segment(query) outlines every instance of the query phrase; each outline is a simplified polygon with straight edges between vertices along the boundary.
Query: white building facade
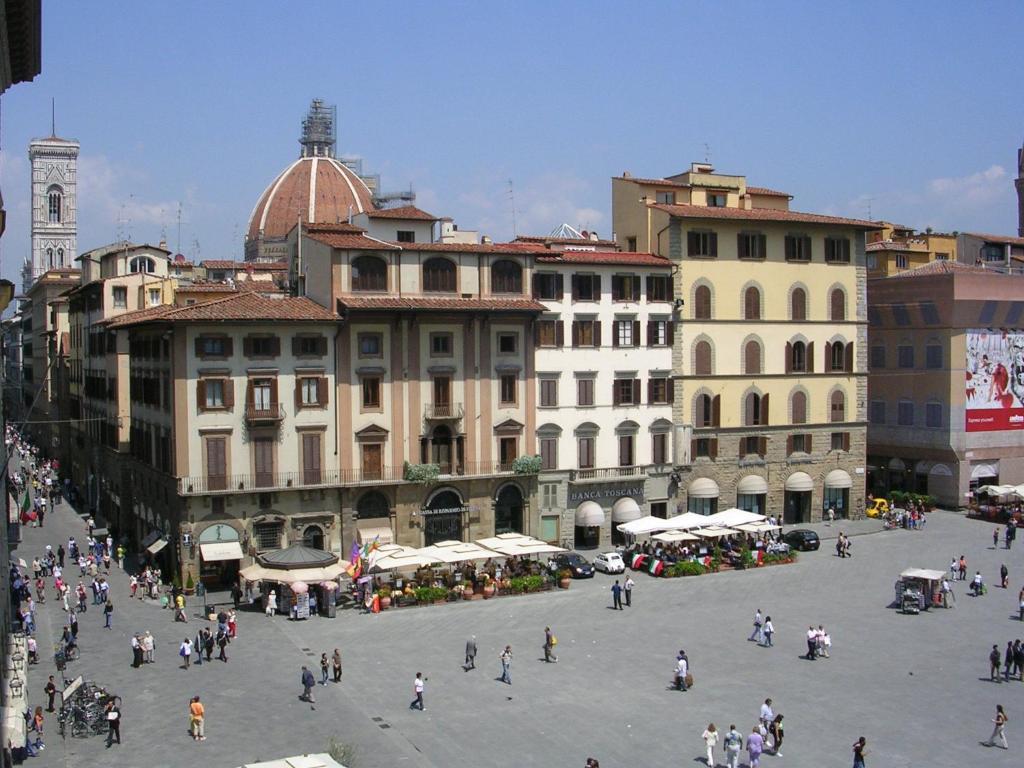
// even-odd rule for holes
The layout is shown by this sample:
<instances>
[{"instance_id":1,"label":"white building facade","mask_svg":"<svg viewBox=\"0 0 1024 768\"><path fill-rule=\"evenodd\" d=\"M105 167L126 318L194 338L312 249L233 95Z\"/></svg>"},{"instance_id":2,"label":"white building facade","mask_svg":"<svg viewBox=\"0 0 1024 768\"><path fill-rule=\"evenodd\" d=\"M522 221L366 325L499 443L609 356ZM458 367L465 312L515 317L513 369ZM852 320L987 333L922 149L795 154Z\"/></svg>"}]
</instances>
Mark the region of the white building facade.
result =
<instances>
[{"instance_id":1,"label":"white building facade","mask_svg":"<svg viewBox=\"0 0 1024 768\"><path fill-rule=\"evenodd\" d=\"M590 251L554 251L537 257L533 282L534 297L547 308L535 325L537 384L537 442L542 468L538 483L541 510L561 510L561 542L568 547L606 547L619 538L615 526L647 514L670 516L672 457L672 347L675 331L671 262L653 254Z\"/></svg>"}]
</instances>

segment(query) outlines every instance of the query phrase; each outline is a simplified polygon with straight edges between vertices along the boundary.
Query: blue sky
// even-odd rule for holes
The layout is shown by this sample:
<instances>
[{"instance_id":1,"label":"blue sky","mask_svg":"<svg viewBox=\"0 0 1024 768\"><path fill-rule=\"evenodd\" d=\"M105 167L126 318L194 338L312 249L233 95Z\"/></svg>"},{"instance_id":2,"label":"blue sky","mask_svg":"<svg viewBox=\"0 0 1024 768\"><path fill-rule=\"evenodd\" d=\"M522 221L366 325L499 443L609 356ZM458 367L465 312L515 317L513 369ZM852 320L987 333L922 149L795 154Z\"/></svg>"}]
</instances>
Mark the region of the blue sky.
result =
<instances>
[{"instance_id":1,"label":"blue sky","mask_svg":"<svg viewBox=\"0 0 1024 768\"><path fill-rule=\"evenodd\" d=\"M165 228L172 248L177 244L176 209L183 205L181 251L204 258L239 258L251 206L279 170L297 156L300 121L312 96L338 104L340 151L360 155L388 190L414 186L421 207L502 240L513 235L508 180L513 179L519 233L546 233L563 221L610 235L610 175L671 175L704 158L706 143L716 168L794 194L794 209L862 216L885 217L911 226L1016 233L1015 154L1024 137L1023 68L1018 37L1024 26L1024 2L800 3L445 2L419 3L120 2L84 3L44 1L43 72L33 83L17 85L2 96L0 178L10 223L1 243L3 275L12 276L29 250L27 143L49 132L51 96L57 100L57 134L81 140L79 248L85 250L117 239L120 219L134 240L156 242Z\"/></svg>"}]
</instances>

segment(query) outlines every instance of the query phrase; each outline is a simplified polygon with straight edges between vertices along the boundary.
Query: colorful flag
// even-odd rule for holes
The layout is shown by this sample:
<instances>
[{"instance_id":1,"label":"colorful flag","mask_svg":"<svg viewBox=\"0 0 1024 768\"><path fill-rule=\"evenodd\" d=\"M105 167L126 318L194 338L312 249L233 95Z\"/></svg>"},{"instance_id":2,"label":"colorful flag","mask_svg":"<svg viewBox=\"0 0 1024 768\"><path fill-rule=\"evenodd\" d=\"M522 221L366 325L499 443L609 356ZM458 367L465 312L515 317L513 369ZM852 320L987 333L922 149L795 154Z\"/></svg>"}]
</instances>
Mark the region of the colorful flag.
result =
<instances>
[{"instance_id":1,"label":"colorful flag","mask_svg":"<svg viewBox=\"0 0 1024 768\"><path fill-rule=\"evenodd\" d=\"M26 489L25 495L22 504L22 512L26 514L32 509L32 504L30 494L30 492Z\"/></svg>"},{"instance_id":2,"label":"colorful flag","mask_svg":"<svg viewBox=\"0 0 1024 768\"><path fill-rule=\"evenodd\" d=\"M347 570L349 577L354 580L357 579L362 572L361 554L359 545L357 541L353 540L350 556L350 564Z\"/></svg>"}]
</instances>

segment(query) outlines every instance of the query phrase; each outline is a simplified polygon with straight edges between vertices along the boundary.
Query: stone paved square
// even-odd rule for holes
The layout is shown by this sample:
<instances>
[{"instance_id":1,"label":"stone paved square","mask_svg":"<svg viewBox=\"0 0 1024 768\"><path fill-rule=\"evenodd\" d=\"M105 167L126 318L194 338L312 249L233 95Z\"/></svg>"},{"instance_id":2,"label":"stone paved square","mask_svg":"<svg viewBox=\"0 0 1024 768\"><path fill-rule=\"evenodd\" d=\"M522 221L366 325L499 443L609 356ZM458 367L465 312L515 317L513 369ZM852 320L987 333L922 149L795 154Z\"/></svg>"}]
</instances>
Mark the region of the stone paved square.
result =
<instances>
[{"instance_id":1,"label":"stone paved square","mask_svg":"<svg viewBox=\"0 0 1024 768\"><path fill-rule=\"evenodd\" d=\"M82 658L69 669L123 696L123 744L106 750L102 737L60 739L53 718L47 718L46 749L33 765L178 766L192 764L227 766L324 749L330 736L357 746L356 768L403 766L582 766L589 755L612 767L704 764L700 734L709 721L748 733L766 696L786 718L784 757L765 756L762 766L850 765L850 746L859 735L867 736L871 766L1019 765L1020 722L1024 715L1024 684L987 682L987 649L1024 634L1015 613L1024 568L1022 550L991 550L991 526L948 513L934 513L923 532L887 531L853 536L853 558L840 561L828 541L790 566L671 580L638 575L632 609L611 611L610 576L575 582L568 591L421 608L393 609L373 617L344 611L338 618L294 622L243 611L229 660L181 670L177 644L201 626L193 606L187 628L155 604L129 600L126 575L114 573L115 629L103 630L101 613L93 607L80 619ZM906 616L890 608L895 577L906 567L942 568L963 552L971 572L980 567L991 589L986 597L970 598L958 583L956 608ZM85 530L66 504L48 518L46 529L27 529L15 555L30 560L44 546ZM316 706L298 700L300 665L308 664L319 679L318 654L336 647L344 652L343 684L315 688ZM823 623L833 635L833 658L811 662L801 658L807 624ZM156 663L132 669L129 633L150 629L157 639ZM997 702L1008 708L1010 752L983 747ZM756 607L773 616L777 646L768 650L746 641ZM685 694L667 689L677 649L686 648L697 683ZM207 706L207 742L195 743L187 736L187 704L198 693ZM39 613L39 647L48 649L59 633L57 602L50 597ZM31 669L32 704L46 703L41 690L52 667L48 660ZM426 712L409 710L415 671L426 674ZM543 664L541 646L546 623L559 638L557 664ZM479 640L478 669L462 671L464 642L473 633ZM512 686L499 683L501 648L513 646ZM1011 589L994 587L1003 561L1010 569ZM877 531L877 522L845 523L851 532ZM842 525L816 527L824 536L835 535Z\"/></svg>"}]
</instances>

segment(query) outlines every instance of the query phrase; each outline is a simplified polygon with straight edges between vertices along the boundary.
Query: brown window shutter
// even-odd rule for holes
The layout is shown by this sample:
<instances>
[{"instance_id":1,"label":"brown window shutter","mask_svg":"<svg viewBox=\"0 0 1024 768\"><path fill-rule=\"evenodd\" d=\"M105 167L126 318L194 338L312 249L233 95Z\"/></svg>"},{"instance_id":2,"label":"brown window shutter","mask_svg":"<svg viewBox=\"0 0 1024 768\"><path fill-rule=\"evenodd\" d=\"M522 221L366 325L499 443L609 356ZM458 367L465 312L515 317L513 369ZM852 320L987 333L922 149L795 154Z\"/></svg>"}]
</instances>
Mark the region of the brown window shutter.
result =
<instances>
[{"instance_id":1,"label":"brown window shutter","mask_svg":"<svg viewBox=\"0 0 1024 768\"><path fill-rule=\"evenodd\" d=\"M720 427L721 399L721 395L715 395L712 400L711 424L716 427Z\"/></svg>"},{"instance_id":2,"label":"brown window shutter","mask_svg":"<svg viewBox=\"0 0 1024 768\"><path fill-rule=\"evenodd\" d=\"M760 414L761 418L759 423L762 425L769 425L769 394L762 395L761 404L761 412Z\"/></svg>"},{"instance_id":3,"label":"brown window shutter","mask_svg":"<svg viewBox=\"0 0 1024 768\"><path fill-rule=\"evenodd\" d=\"M805 369L809 374L814 372L814 341L808 343L806 347L806 364Z\"/></svg>"},{"instance_id":4,"label":"brown window shutter","mask_svg":"<svg viewBox=\"0 0 1024 768\"><path fill-rule=\"evenodd\" d=\"M613 405L617 406L621 404L619 394L619 389L617 381L613 381Z\"/></svg>"},{"instance_id":5,"label":"brown window shutter","mask_svg":"<svg viewBox=\"0 0 1024 768\"><path fill-rule=\"evenodd\" d=\"M802 238L804 242L804 253L808 261L812 259L812 248L811 246L812 242L810 236L806 236Z\"/></svg>"},{"instance_id":6,"label":"brown window shutter","mask_svg":"<svg viewBox=\"0 0 1024 768\"><path fill-rule=\"evenodd\" d=\"M747 237L742 233L737 233L737 254L739 259L748 258L750 255L746 247L747 241Z\"/></svg>"},{"instance_id":7,"label":"brown window shutter","mask_svg":"<svg viewBox=\"0 0 1024 768\"><path fill-rule=\"evenodd\" d=\"M199 410L205 410L206 404L206 381L201 379L197 381L196 390L197 405Z\"/></svg>"},{"instance_id":8,"label":"brown window shutter","mask_svg":"<svg viewBox=\"0 0 1024 768\"><path fill-rule=\"evenodd\" d=\"M674 403L674 379L670 376L667 380L666 386L667 392L667 402L670 404Z\"/></svg>"},{"instance_id":9,"label":"brown window shutter","mask_svg":"<svg viewBox=\"0 0 1024 768\"><path fill-rule=\"evenodd\" d=\"M540 347L540 321L536 320L533 323L533 341L535 348Z\"/></svg>"},{"instance_id":10,"label":"brown window shutter","mask_svg":"<svg viewBox=\"0 0 1024 768\"><path fill-rule=\"evenodd\" d=\"M573 348L579 347L579 325L578 321L573 321L571 324L571 344Z\"/></svg>"},{"instance_id":11,"label":"brown window shutter","mask_svg":"<svg viewBox=\"0 0 1024 768\"><path fill-rule=\"evenodd\" d=\"M693 256L698 251L697 233L691 231L687 233L687 252L689 256Z\"/></svg>"},{"instance_id":12,"label":"brown window shutter","mask_svg":"<svg viewBox=\"0 0 1024 768\"><path fill-rule=\"evenodd\" d=\"M427 437L421 437L420 442L420 462L423 464L429 463L429 446Z\"/></svg>"},{"instance_id":13,"label":"brown window shutter","mask_svg":"<svg viewBox=\"0 0 1024 768\"><path fill-rule=\"evenodd\" d=\"M594 339L593 344L596 349L602 346L602 332L601 334L602 323L599 321L595 321L593 324L593 337Z\"/></svg>"},{"instance_id":14,"label":"brown window shutter","mask_svg":"<svg viewBox=\"0 0 1024 768\"><path fill-rule=\"evenodd\" d=\"M247 357L251 357L252 353L252 348L251 337L247 336L243 338L243 355Z\"/></svg>"},{"instance_id":15,"label":"brown window shutter","mask_svg":"<svg viewBox=\"0 0 1024 768\"><path fill-rule=\"evenodd\" d=\"M226 357L231 357L233 354L233 339L229 337L224 339L224 348Z\"/></svg>"},{"instance_id":16,"label":"brown window shutter","mask_svg":"<svg viewBox=\"0 0 1024 768\"><path fill-rule=\"evenodd\" d=\"M854 345L852 341L846 345L845 352L845 371L852 374L854 370Z\"/></svg>"},{"instance_id":17,"label":"brown window shutter","mask_svg":"<svg viewBox=\"0 0 1024 768\"><path fill-rule=\"evenodd\" d=\"M633 394L632 401L635 406L641 403L641 384L640 379L633 379Z\"/></svg>"},{"instance_id":18,"label":"brown window shutter","mask_svg":"<svg viewBox=\"0 0 1024 768\"><path fill-rule=\"evenodd\" d=\"M601 276L596 274L593 278L593 282L594 290L595 300L599 300L601 295Z\"/></svg>"},{"instance_id":19,"label":"brown window shutter","mask_svg":"<svg viewBox=\"0 0 1024 768\"><path fill-rule=\"evenodd\" d=\"M303 378L296 376L294 382L294 406L296 414L302 407L302 386Z\"/></svg>"},{"instance_id":20,"label":"brown window shutter","mask_svg":"<svg viewBox=\"0 0 1024 768\"><path fill-rule=\"evenodd\" d=\"M667 323L667 334L666 336L669 347L674 345L674 336L675 322L670 320Z\"/></svg>"},{"instance_id":21,"label":"brown window shutter","mask_svg":"<svg viewBox=\"0 0 1024 768\"><path fill-rule=\"evenodd\" d=\"M624 321L613 321L613 327L612 346L617 349L620 345L619 346L618 322L626 322Z\"/></svg>"},{"instance_id":22,"label":"brown window shutter","mask_svg":"<svg viewBox=\"0 0 1024 768\"><path fill-rule=\"evenodd\" d=\"M793 451L793 444L794 440L792 435L788 435L786 439L786 455L788 456L792 455Z\"/></svg>"},{"instance_id":23,"label":"brown window shutter","mask_svg":"<svg viewBox=\"0 0 1024 768\"><path fill-rule=\"evenodd\" d=\"M298 357L300 355L301 343L299 336L293 335L291 338L291 352L292 356Z\"/></svg>"},{"instance_id":24,"label":"brown window shutter","mask_svg":"<svg viewBox=\"0 0 1024 768\"><path fill-rule=\"evenodd\" d=\"M758 453L762 458L766 456L767 450L767 438L763 436L758 438Z\"/></svg>"},{"instance_id":25,"label":"brown window shutter","mask_svg":"<svg viewBox=\"0 0 1024 768\"><path fill-rule=\"evenodd\" d=\"M318 377L317 389L318 403L321 406L327 406L329 399L329 393L328 389L329 385L329 381L327 377Z\"/></svg>"},{"instance_id":26,"label":"brown window shutter","mask_svg":"<svg viewBox=\"0 0 1024 768\"><path fill-rule=\"evenodd\" d=\"M555 277L555 285L556 289L555 293L557 300L562 300L564 297L564 284L563 275L559 273Z\"/></svg>"},{"instance_id":27,"label":"brown window shutter","mask_svg":"<svg viewBox=\"0 0 1024 768\"><path fill-rule=\"evenodd\" d=\"M571 285L572 299L575 301L579 299L579 294L578 277L575 273L571 277Z\"/></svg>"},{"instance_id":28,"label":"brown window shutter","mask_svg":"<svg viewBox=\"0 0 1024 768\"><path fill-rule=\"evenodd\" d=\"M641 293L640 282L638 278L634 275L631 280L632 286L632 298L634 302L639 302Z\"/></svg>"},{"instance_id":29,"label":"brown window shutter","mask_svg":"<svg viewBox=\"0 0 1024 768\"><path fill-rule=\"evenodd\" d=\"M648 379L647 394L647 401L650 405L654 403L654 379Z\"/></svg>"},{"instance_id":30,"label":"brown window shutter","mask_svg":"<svg viewBox=\"0 0 1024 768\"><path fill-rule=\"evenodd\" d=\"M326 356L328 349L328 341L326 336L320 336L318 339L318 351L321 356Z\"/></svg>"},{"instance_id":31,"label":"brown window shutter","mask_svg":"<svg viewBox=\"0 0 1024 768\"><path fill-rule=\"evenodd\" d=\"M194 347L194 351L195 357L200 358L204 358L203 349L203 338L198 336L195 339Z\"/></svg>"},{"instance_id":32,"label":"brown window shutter","mask_svg":"<svg viewBox=\"0 0 1024 768\"><path fill-rule=\"evenodd\" d=\"M825 371L828 372L833 370L832 357L832 346L831 342L825 342Z\"/></svg>"},{"instance_id":33,"label":"brown window shutter","mask_svg":"<svg viewBox=\"0 0 1024 768\"><path fill-rule=\"evenodd\" d=\"M633 322L633 347L637 347L641 346L640 332L641 322L637 320Z\"/></svg>"},{"instance_id":34,"label":"brown window shutter","mask_svg":"<svg viewBox=\"0 0 1024 768\"><path fill-rule=\"evenodd\" d=\"M623 298L622 293L622 287L623 277L616 275L612 275L612 301L619 301Z\"/></svg>"},{"instance_id":35,"label":"brown window shutter","mask_svg":"<svg viewBox=\"0 0 1024 768\"><path fill-rule=\"evenodd\" d=\"M812 453L812 435L808 433L805 437L805 450L808 454Z\"/></svg>"},{"instance_id":36,"label":"brown window shutter","mask_svg":"<svg viewBox=\"0 0 1024 768\"><path fill-rule=\"evenodd\" d=\"M271 379L270 395L271 399L271 407L272 409L279 404L278 395L278 380L276 377Z\"/></svg>"},{"instance_id":37,"label":"brown window shutter","mask_svg":"<svg viewBox=\"0 0 1024 768\"><path fill-rule=\"evenodd\" d=\"M271 347L272 355L276 357L280 355L281 345L281 341L279 336L272 336L271 339Z\"/></svg>"},{"instance_id":38,"label":"brown window shutter","mask_svg":"<svg viewBox=\"0 0 1024 768\"><path fill-rule=\"evenodd\" d=\"M850 241L847 237L842 240L842 258L844 262L850 262Z\"/></svg>"},{"instance_id":39,"label":"brown window shutter","mask_svg":"<svg viewBox=\"0 0 1024 768\"><path fill-rule=\"evenodd\" d=\"M645 279L646 294L649 302L651 300L651 296L653 292L653 288L654 276L648 275Z\"/></svg>"},{"instance_id":40,"label":"brown window shutter","mask_svg":"<svg viewBox=\"0 0 1024 768\"><path fill-rule=\"evenodd\" d=\"M539 294L538 286L540 281L540 275L537 273L533 274L532 287L533 298L536 299L538 298Z\"/></svg>"},{"instance_id":41,"label":"brown window shutter","mask_svg":"<svg viewBox=\"0 0 1024 768\"><path fill-rule=\"evenodd\" d=\"M223 379L223 388L224 396L223 394L225 408L230 409L234 408L234 382L232 378Z\"/></svg>"},{"instance_id":42,"label":"brown window shutter","mask_svg":"<svg viewBox=\"0 0 1024 768\"><path fill-rule=\"evenodd\" d=\"M709 451L708 451L710 459L717 459L718 453L718 438L709 438Z\"/></svg>"},{"instance_id":43,"label":"brown window shutter","mask_svg":"<svg viewBox=\"0 0 1024 768\"><path fill-rule=\"evenodd\" d=\"M709 242L709 250L711 256L717 257L717 233L713 232L708 234Z\"/></svg>"},{"instance_id":44,"label":"brown window shutter","mask_svg":"<svg viewBox=\"0 0 1024 768\"><path fill-rule=\"evenodd\" d=\"M254 402L253 391L253 383L251 379L247 381L246 398L246 408L251 408Z\"/></svg>"},{"instance_id":45,"label":"brown window shutter","mask_svg":"<svg viewBox=\"0 0 1024 768\"><path fill-rule=\"evenodd\" d=\"M786 342L785 349L785 373L789 374L792 372L793 350L793 346L791 342Z\"/></svg>"},{"instance_id":46,"label":"brown window shutter","mask_svg":"<svg viewBox=\"0 0 1024 768\"><path fill-rule=\"evenodd\" d=\"M691 441L691 461L697 458L697 452L698 440L694 437Z\"/></svg>"},{"instance_id":47,"label":"brown window shutter","mask_svg":"<svg viewBox=\"0 0 1024 768\"><path fill-rule=\"evenodd\" d=\"M844 432L842 440L843 450L848 452L850 449L850 432Z\"/></svg>"},{"instance_id":48,"label":"brown window shutter","mask_svg":"<svg viewBox=\"0 0 1024 768\"><path fill-rule=\"evenodd\" d=\"M564 329L565 321L557 321L555 325L556 335L556 346L560 348L564 346Z\"/></svg>"}]
</instances>

